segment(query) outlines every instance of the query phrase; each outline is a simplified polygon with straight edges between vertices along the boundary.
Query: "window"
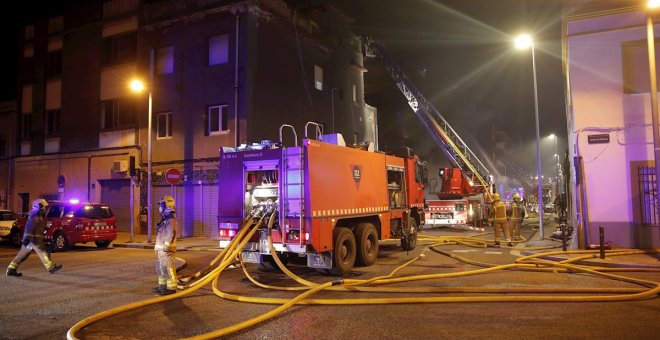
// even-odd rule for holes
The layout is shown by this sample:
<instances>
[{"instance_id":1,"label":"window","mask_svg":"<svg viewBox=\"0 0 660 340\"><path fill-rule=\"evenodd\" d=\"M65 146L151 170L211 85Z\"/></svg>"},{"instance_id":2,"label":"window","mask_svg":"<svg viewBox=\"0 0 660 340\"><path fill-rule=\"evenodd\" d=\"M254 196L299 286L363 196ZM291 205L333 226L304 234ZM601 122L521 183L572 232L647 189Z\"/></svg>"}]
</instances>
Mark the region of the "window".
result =
<instances>
[{"instance_id":1,"label":"window","mask_svg":"<svg viewBox=\"0 0 660 340\"><path fill-rule=\"evenodd\" d=\"M63 206L61 205L57 205L53 204L49 209L47 214L46 217L49 218L57 218L61 217L63 210Z\"/></svg>"},{"instance_id":2,"label":"window","mask_svg":"<svg viewBox=\"0 0 660 340\"><path fill-rule=\"evenodd\" d=\"M316 65L314 65L314 84L316 89L320 91L324 90L323 89L323 70L320 66Z\"/></svg>"},{"instance_id":3,"label":"window","mask_svg":"<svg viewBox=\"0 0 660 340\"><path fill-rule=\"evenodd\" d=\"M21 117L21 138L30 138L31 134L31 121L32 115L30 114L22 114Z\"/></svg>"},{"instance_id":4,"label":"window","mask_svg":"<svg viewBox=\"0 0 660 340\"><path fill-rule=\"evenodd\" d=\"M624 93L630 94L639 93L650 93L649 69L647 41L645 40L625 42L621 45L622 51L623 75L624 87ZM656 39L656 64L660 65L658 58L660 53L658 46L660 39Z\"/></svg>"},{"instance_id":5,"label":"window","mask_svg":"<svg viewBox=\"0 0 660 340\"><path fill-rule=\"evenodd\" d=\"M59 109L55 110L50 110L46 112L46 135L49 136L55 135L59 134L60 130L60 112L62 112Z\"/></svg>"},{"instance_id":6,"label":"window","mask_svg":"<svg viewBox=\"0 0 660 340\"><path fill-rule=\"evenodd\" d=\"M174 55L173 46L158 49L157 54L157 74L169 74L173 73L173 63Z\"/></svg>"},{"instance_id":7,"label":"window","mask_svg":"<svg viewBox=\"0 0 660 340\"><path fill-rule=\"evenodd\" d=\"M157 119L157 139L167 139L172 137L172 112L164 112L158 114Z\"/></svg>"},{"instance_id":8,"label":"window","mask_svg":"<svg viewBox=\"0 0 660 340\"><path fill-rule=\"evenodd\" d=\"M122 98L118 98L116 99L106 100L101 102L101 129L105 130L112 129L120 129L134 127L136 107L134 99Z\"/></svg>"},{"instance_id":9,"label":"window","mask_svg":"<svg viewBox=\"0 0 660 340\"><path fill-rule=\"evenodd\" d=\"M50 19L48 23L48 33L51 34L57 33L62 31L63 29L63 18L64 17L61 16Z\"/></svg>"},{"instance_id":10,"label":"window","mask_svg":"<svg viewBox=\"0 0 660 340\"><path fill-rule=\"evenodd\" d=\"M24 35L25 40L30 40L34 38L34 29L35 29L34 25L27 25L29 26L25 26Z\"/></svg>"},{"instance_id":11,"label":"window","mask_svg":"<svg viewBox=\"0 0 660 340\"><path fill-rule=\"evenodd\" d=\"M62 50L52 52L48 53L46 67L46 77L51 77L61 75L62 71Z\"/></svg>"},{"instance_id":12,"label":"window","mask_svg":"<svg viewBox=\"0 0 660 340\"><path fill-rule=\"evenodd\" d=\"M106 37L103 42L104 46L103 55L103 65L110 65L135 60L137 55L137 35L136 31L131 33Z\"/></svg>"},{"instance_id":13,"label":"window","mask_svg":"<svg viewBox=\"0 0 660 340\"><path fill-rule=\"evenodd\" d=\"M212 106L208 107L207 114L207 135L214 135L226 133L228 132L227 117L226 111L227 109L227 105L220 105L216 106Z\"/></svg>"},{"instance_id":14,"label":"window","mask_svg":"<svg viewBox=\"0 0 660 340\"><path fill-rule=\"evenodd\" d=\"M209 38L209 65L215 65L224 64L228 63L229 49L229 40L227 34L223 34Z\"/></svg>"},{"instance_id":15,"label":"window","mask_svg":"<svg viewBox=\"0 0 660 340\"><path fill-rule=\"evenodd\" d=\"M5 157L7 156L6 149L6 145L5 138L4 136L0 136L0 157Z\"/></svg>"}]
</instances>

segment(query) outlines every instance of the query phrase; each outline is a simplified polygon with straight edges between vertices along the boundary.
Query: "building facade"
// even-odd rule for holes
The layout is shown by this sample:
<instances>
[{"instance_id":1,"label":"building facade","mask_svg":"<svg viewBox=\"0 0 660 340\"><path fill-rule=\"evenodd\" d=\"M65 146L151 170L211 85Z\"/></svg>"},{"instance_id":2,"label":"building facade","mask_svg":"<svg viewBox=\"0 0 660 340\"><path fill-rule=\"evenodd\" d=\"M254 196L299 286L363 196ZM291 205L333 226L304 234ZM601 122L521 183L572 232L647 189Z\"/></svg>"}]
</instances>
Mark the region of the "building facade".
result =
<instances>
[{"instance_id":1,"label":"building facade","mask_svg":"<svg viewBox=\"0 0 660 340\"><path fill-rule=\"evenodd\" d=\"M167 193L176 198L181 236L215 236L217 232L217 198L222 192L217 183L219 149L268 139L279 141L278 129L283 124L293 125L301 142L304 124L309 121L321 122L325 131L343 133L347 142L375 141L375 111L365 107L361 40L350 32L351 18L328 3L302 6L302 2L277 0L237 1L217 0L161 1L114 0L89 2L26 26L22 35L18 85L20 89L16 118L15 155L9 165L7 204L17 211L26 211L34 198L91 200L108 203L118 217L118 230L147 233L146 225L149 111L152 118L152 215L158 216L156 202ZM132 93L128 86L130 80L136 77L151 85L141 93ZM170 185L163 175L170 167L182 173L180 184ZM293 136L284 135L284 145L294 144Z\"/></svg>"},{"instance_id":2,"label":"building facade","mask_svg":"<svg viewBox=\"0 0 660 340\"><path fill-rule=\"evenodd\" d=\"M660 239L656 206L657 198L655 179L648 51L647 46L646 1L567 1L563 24L563 54L566 91L569 140L571 217L579 232L579 243L581 247L599 243L599 229L603 228L606 241L617 247L656 248L660 246ZM656 37L660 34L660 26L656 18L652 28ZM656 38L656 56L660 52Z\"/></svg>"}]
</instances>

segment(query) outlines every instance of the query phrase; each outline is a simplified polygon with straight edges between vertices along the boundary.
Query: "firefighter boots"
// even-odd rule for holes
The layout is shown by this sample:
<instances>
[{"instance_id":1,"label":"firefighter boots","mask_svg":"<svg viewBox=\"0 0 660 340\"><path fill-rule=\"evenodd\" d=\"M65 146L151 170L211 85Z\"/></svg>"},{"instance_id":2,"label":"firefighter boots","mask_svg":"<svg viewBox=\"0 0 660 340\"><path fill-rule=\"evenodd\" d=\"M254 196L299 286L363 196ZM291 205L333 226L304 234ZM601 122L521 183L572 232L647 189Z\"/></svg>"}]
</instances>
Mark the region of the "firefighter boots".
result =
<instances>
[{"instance_id":1,"label":"firefighter boots","mask_svg":"<svg viewBox=\"0 0 660 340\"><path fill-rule=\"evenodd\" d=\"M13 276L18 277L22 276L22 273L18 272L17 271L15 268L8 268L6 272L6 275L9 276Z\"/></svg>"},{"instance_id":2,"label":"firefighter boots","mask_svg":"<svg viewBox=\"0 0 660 340\"><path fill-rule=\"evenodd\" d=\"M156 287L151 289L152 294L153 293L157 293L159 294L163 291L166 290L166 285L162 284Z\"/></svg>"},{"instance_id":3,"label":"firefighter boots","mask_svg":"<svg viewBox=\"0 0 660 340\"><path fill-rule=\"evenodd\" d=\"M52 274L56 272L62 268L62 265L54 265L48 269L49 273Z\"/></svg>"},{"instance_id":4,"label":"firefighter boots","mask_svg":"<svg viewBox=\"0 0 660 340\"><path fill-rule=\"evenodd\" d=\"M176 293L176 289L168 289L166 288L157 293L162 296L169 295Z\"/></svg>"}]
</instances>

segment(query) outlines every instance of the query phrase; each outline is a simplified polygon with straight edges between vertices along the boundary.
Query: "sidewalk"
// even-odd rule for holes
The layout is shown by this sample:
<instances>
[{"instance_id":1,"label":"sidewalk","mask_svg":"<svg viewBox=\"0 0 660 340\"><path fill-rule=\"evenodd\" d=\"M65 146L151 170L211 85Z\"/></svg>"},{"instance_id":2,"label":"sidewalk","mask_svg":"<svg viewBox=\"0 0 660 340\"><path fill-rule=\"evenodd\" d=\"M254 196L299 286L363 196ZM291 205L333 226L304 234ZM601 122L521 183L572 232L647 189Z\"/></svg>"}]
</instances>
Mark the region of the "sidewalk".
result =
<instances>
[{"instance_id":1,"label":"sidewalk","mask_svg":"<svg viewBox=\"0 0 660 340\"><path fill-rule=\"evenodd\" d=\"M153 250L155 243L156 237L155 233L151 235L151 243L147 242L147 235L134 234L131 242L130 232L118 232L117 239L112 244L113 247L118 248L127 248L146 249ZM193 250L214 250L218 251L220 250L218 241L209 237L186 237L177 239L177 251Z\"/></svg>"},{"instance_id":2,"label":"sidewalk","mask_svg":"<svg viewBox=\"0 0 660 340\"><path fill-rule=\"evenodd\" d=\"M577 264L581 264L593 266L608 267L635 268L649 268L660 269L660 254L640 254L616 256L608 256L606 254L604 259L600 258L599 252L595 252L594 258L586 259L575 262ZM558 223L555 219L555 214L550 214L546 213L544 221L544 237L542 241L539 236L538 214L530 214L529 218L524 221L535 229L535 232L525 245L529 247L545 246L550 245L558 246L557 251L562 251L562 245L561 240L555 241L549 237L557 230ZM557 254L545 258L555 261L560 261L583 255L565 255ZM526 255L532 255L539 252L521 249L521 254ZM571 249L571 237L567 234L567 247L570 252ZM611 250L617 250L616 248Z\"/></svg>"}]
</instances>

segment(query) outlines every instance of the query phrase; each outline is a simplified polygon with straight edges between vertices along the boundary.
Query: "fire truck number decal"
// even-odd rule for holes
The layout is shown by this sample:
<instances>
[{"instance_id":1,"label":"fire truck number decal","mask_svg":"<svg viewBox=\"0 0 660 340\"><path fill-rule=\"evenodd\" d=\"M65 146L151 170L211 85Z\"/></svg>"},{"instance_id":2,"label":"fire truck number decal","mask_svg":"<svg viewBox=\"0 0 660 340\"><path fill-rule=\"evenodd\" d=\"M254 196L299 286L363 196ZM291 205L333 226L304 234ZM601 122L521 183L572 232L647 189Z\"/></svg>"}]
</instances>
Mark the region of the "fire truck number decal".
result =
<instances>
[{"instance_id":1,"label":"fire truck number decal","mask_svg":"<svg viewBox=\"0 0 660 340\"><path fill-rule=\"evenodd\" d=\"M356 165L353 165L352 167L353 177L356 182L359 182L361 178L361 171L360 166Z\"/></svg>"}]
</instances>

